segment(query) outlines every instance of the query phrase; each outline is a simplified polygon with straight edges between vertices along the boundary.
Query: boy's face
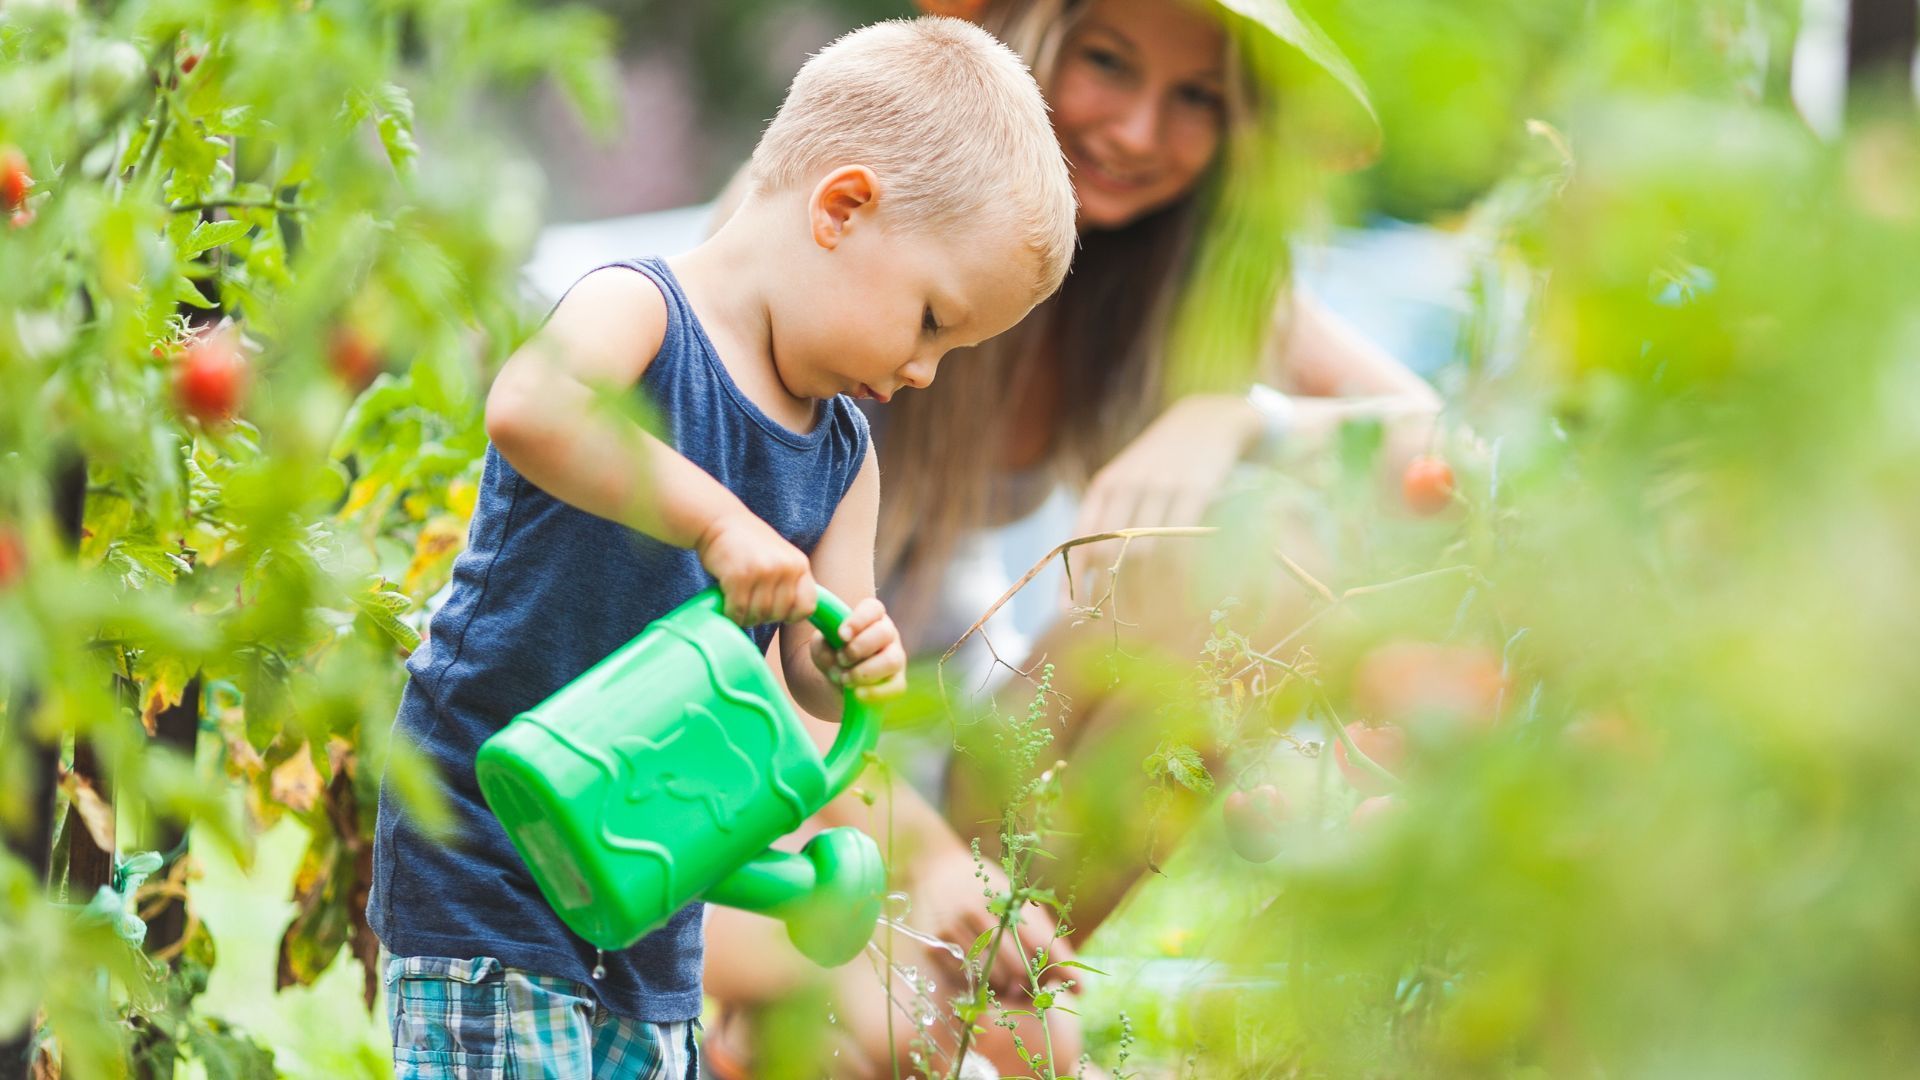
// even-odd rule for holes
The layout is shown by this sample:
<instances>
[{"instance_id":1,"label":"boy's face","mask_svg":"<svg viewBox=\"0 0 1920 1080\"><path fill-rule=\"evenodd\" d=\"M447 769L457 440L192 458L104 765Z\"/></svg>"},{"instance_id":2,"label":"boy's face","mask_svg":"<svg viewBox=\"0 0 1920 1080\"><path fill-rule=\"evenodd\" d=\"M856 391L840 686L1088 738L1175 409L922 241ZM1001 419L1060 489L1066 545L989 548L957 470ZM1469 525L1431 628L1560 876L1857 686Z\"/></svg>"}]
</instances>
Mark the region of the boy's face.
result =
<instances>
[{"instance_id":1,"label":"boy's face","mask_svg":"<svg viewBox=\"0 0 1920 1080\"><path fill-rule=\"evenodd\" d=\"M883 195L869 170L848 166L823 180L808 203L809 235L771 303L771 348L781 381L797 396L824 399L840 393L886 401L903 388L930 385L941 357L950 349L977 344L1014 326L1038 301L1032 286L1035 259L1000 228L981 228L983 235L963 236L889 220Z\"/></svg>"}]
</instances>

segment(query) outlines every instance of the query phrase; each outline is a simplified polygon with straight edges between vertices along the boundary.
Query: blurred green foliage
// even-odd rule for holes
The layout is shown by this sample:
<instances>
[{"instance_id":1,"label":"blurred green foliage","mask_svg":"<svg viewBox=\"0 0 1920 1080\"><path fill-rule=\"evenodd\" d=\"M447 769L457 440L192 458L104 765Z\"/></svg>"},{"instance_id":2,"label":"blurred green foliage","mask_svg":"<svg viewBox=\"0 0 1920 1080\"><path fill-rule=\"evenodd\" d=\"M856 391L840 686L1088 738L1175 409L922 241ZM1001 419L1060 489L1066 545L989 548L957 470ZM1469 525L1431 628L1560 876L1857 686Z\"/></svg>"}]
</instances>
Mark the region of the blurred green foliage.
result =
<instances>
[{"instance_id":1,"label":"blurred green foliage","mask_svg":"<svg viewBox=\"0 0 1920 1080\"><path fill-rule=\"evenodd\" d=\"M483 436L478 405L490 365L520 341L535 313L522 305L517 274L538 225L538 173L510 147L477 131L451 145L420 147L415 130L454 130L482 92L553 78L589 121L605 125L614 102L605 21L578 8L530 12L504 2L269 5L158 0L93 10L57 1L0 6L0 150L21 197L0 240L0 263L12 269L0 306L0 680L9 701L0 732L0 815L10 846L0 865L0 1040L33 1034L71 1076L168 1075L181 1055L220 1075L272 1075L271 1054L190 1008L216 957L198 921L144 956L142 920L178 903L193 864L179 838L190 823L245 863L255 830L291 813L313 837L294 882L296 917L280 943L279 984L309 984L345 947L366 966L369 1005L377 944L364 924L371 818L404 654L419 643L417 607L444 582L470 512ZM144 846L163 849L166 867L142 885L82 868L81 853L97 846L124 861ZM69 474L85 489L80 534L70 537L54 513ZM194 709L184 741L153 737L158 721L183 704ZM52 815L59 825L50 893L34 877ZM394 774L411 794L429 791L425 770L402 754ZM59 807L37 804L60 758ZM245 821L225 794L230 783L247 789Z\"/></svg>"},{"instance_id":2,"label":"blurred green foliage","mask_svg":"<svg viewBox=\"0 0 1920 1080\"><path fill-rule=\"evenodd\" d=\"M591 0L590 6L603 10L618 26L617 42L624 55L638 56L655 51L665 51L687 62L700 93L696 105L707 120L754 134L775 112L792 73L767 61L784 43L778 37L811 20L831 36L849 27L915 13L907 0L806 0L800 4L778 0L739 0L718 4L665 4L634 0Z\"/></svg>"},{"instance_id":3,"label":"blurred green foliage","mask_svg":"<svg viewBox=\"0 0 1920 1080\"><path fill-rule=\"evenodd\" d=\"M1916 814L1913 721L1920 683L1903 655L1920 630L1920 439L1913 421L1920 382L1920 126L1911 100L1875 101L1833 142L1816 138L1783 99L1783 16L1763 6L1634 4L1470 11L1413 3L1366 5L1372 39L1356 48L1389 134L1427 122L1454 153L1392 150L1376 174L1351 180L1389 208L1444 206L1500 177L1464 226L1529 313L1519 355L1497 358L1471 338L1441 449L1460 475L1455 511L1432 519L1410 516L1394 494L1354 498L1353 470L1289 469L1271 487L1288 512L1234 519L1242 557L1318 537L1339 553L1324 595L1306 590L1315 631L1283 648L1236 633L1251 620L1229 609L1216 636L1215 731L1242 788L1269 782L1292 800L1275 861L1256 868L1228 853L1217 823L1095 943L1136 959L1090 1006L1110 1047L1125 1015L1143 1055L1202 1076L1888 1076L1910 1069L1920 932L1902 914L1920 903L1920 862L1902 824ZM1327 758L1336 724L1400 727L1409 748L1385 814L1354 816L1362 795ZM1411 640L1464 650L1438 669L1399 669L1385 697L1377 682L1386 644ZM1449 682L1491 662L1502 674L1496 701L1467 707ZM1447 53L1477 74L1419 60L1452 34L1473 47Z\"/></svg>"},{"instance_id":4,"label":"blurred green foliage","mask_svg":"<svg viewBox=\"0 0 1920 1080\"><path fill-rule=\"evenodd\" d=\"M1226 511L1201 600L1216 609L1196 656L1061 658L1168 695L1154 752L1104 774L1057 772L1045 695L998 750L1018 775L1002 817L1001 866L1021 900L1072 913L1072 880L1036 880L1078 791L1116 801L1225 800L1270 786L1286 810L1254 844L1216 806L1170 858L1153 837L1105 837L1162 870L1081 952L1115 955L1111 978L1078 968L1094 1058L1126 1075L1275 1076L1899 1076L1920 1056L1920 858L1913 847L1920 613L1920 129L1910 100L1869 103L1834 141L1815 138L1785 100L1796 7L1776 2L1483 4L1318 0L1305 6L1356 61L1385 130L1385 157L1344 181L1346 206L1424 218L1454 213L1475 259L1475 331L1464 336L1438 454L1452 464L1452 506L1421 516L1374 479L1389 442L1378 427L1351 427L1322 460L1290 459ZM514 279L537 225L538 172L464 119L484 94L552 77L589 119L611 114L610 23L591 13L482 0L269 6L153 0L96 12L45 0L0 6L0 154L16 147L33 181L0 246L0 466L0 771L0 1039L37 1032L73 1077L168 1073L176 1055L212 1075L273 1076L269 1048L191 1006L220 963L204 927L149 956L127 915L191 892L190 854L92 895L29 865L50 818L31 798L45 754L61 758L61 854L97 830L126 857L186 823L243 867L260 829L292 817L307 830L276 977L308 985L340 957L372 958L362 915L373 787L390 752L397 781L431 809L427 774L384 738L423 601L445 582L473 506L484 380L531 324ZM777 4L651 6L622 13L628 39L692 40L716 112L769 113L779 88L750 81ZM231 421L197 417L176 384L181 363L216 339L237 347L249 385ZM64 464L84 462L84 532L64 539L54 511ZM199 701L196 745L168 747L144 726L179 701ZM964 1029L1008 1019L983 992L938 1005ZM1277 630L1261 621L1282 589L1303 615Z\"/></svg>"}]
</instances>

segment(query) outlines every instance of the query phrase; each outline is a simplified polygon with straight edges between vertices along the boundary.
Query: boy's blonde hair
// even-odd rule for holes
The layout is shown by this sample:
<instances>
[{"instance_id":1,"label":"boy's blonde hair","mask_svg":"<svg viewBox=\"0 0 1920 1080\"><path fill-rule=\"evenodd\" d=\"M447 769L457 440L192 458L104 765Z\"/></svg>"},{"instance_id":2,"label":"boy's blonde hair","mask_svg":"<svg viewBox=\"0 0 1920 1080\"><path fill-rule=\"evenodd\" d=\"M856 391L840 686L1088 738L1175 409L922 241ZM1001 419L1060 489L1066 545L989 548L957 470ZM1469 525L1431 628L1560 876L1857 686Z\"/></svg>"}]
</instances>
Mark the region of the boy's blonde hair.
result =
<instances>
[{"instance_id":1,"label":"boy's blonde hair","mask_svg":"<svg viewBox=\"0 0 1920 1080\"><path fill-rule=\"evenodd\" d=\"M1009 228L1038 261L1037 297L1056 291L1071 261L1076 236L1074 190L1039 88L1019 57L979 26L955 18L925 17L884 22L848 33L812 57L798 72L779 112L756 146L749 169L755 195L813 183L826 169L853 164L869 166L878 177L886 203L907 221L932 227L954 226L983 214Z\"/></svg>"}]
</instances>

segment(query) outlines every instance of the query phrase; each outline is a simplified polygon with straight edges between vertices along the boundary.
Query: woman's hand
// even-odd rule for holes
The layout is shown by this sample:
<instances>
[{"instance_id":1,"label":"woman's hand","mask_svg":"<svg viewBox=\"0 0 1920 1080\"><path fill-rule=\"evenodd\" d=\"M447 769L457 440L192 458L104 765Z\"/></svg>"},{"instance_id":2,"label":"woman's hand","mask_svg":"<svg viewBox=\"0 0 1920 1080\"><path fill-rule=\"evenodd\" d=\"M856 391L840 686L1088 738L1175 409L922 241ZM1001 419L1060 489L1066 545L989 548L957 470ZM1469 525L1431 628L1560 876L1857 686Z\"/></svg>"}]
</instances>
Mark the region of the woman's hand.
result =
<instances>
[{"instance_id":1,"label":"woman's hand","mask_svg":"<svg viewBox=\"0 0 1920 1080\"><path fill-rule=\"evenodd\" d=\"M998 924L998 917L989 909L985 894L989 889L998 897L1009 893L1006 877L997 865L975 863L971 851L956 844L943 846L912 863L907 888L914 905L906 920L909 926L966 949ZM1025 991L1030 984L1027 963L1037 949L1047 949L1049 963L1075 958L1066 940L1057 937L1057 924L1047 909L1030 903L1021 911L1019 922L1001 938L988 973L988 984L1002 997ZM1044 983L1056 984L1069 969L1058 969L1045 975ZM983 953L975 963L985 963L988 958ZM985 882L977 875L986 872Z\"/></svg>"},{"instance_id":2,"label":"woman's hand","mask_svg":"<svg viewBox=\"0 0 1920 1080\"><path fill-rule=\"evenodd\" d=\"M1243 395L1203 394L1186 397L1173 404L1094 476L1086 492L1073 536L1084 536L1130 528L1198 525L1232 469L1260 434L1260 416ZM1119 549L1116 541L1078 547L1069 554L1077 595L1092 603L1102 596L1105 573Z\"/></svg>"}]
</instances>

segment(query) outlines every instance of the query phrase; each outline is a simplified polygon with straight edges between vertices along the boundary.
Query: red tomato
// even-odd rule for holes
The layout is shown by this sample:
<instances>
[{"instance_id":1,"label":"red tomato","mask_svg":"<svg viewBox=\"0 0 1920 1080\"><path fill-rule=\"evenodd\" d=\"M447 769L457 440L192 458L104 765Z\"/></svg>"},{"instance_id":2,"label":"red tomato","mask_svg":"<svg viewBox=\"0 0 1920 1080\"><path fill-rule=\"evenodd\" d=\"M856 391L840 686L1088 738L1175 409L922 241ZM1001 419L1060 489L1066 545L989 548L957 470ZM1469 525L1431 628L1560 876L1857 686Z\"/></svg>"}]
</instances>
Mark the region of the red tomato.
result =
<instances>
[{"instance_id":1,"label":"red tomato","mask_svg":"<svg viewBox=\"0 0 1920 1080\"><path fill-rule=\"evenodd\" d=\"M24 578L27 562L24 542L17 532L9 527L0 527L0 591L7 590Z\"/></svg>"},{"instance_id":2,"label":"red tomato","mask_svg":"<svg viewBox=\"0 0 1920 1080\"><path fill-rule=\"evenodd\" d=\"M24 155L16 148L10 146L0 150L0 208L10 213L21 209L32 183Z\"/></svg>"},{"instance_id":3,"label":"red tomato","mask_svg":"<svg viewBox=\"0 0 1920 1080\"><path fill-rule=\"evenodd\" d=\"M353 393L357 394L365 389L383 370L381 358L374 346L365 336L352 327L343 325L334 329L329 338L328 363L335 376Z\"/></svg>"},{"instance_id":4,"label":"red tomato","mask_svg":"<svg viewBox=\"0 0 1920 1080\"><path fill-rule=\"evenodd\" d=\"M1400 800L1390 795L1377 795L1364 800L1356 806L1350 817L1349 828L1358 831L1366 831L1371 829L1384 819L1398 812Z\"/></svg>"},{"instance_id":5,"label":"red tomato","mask_svg":"<svg viewBox=\"0 0 1920 1080\"><path fill-rule=\"evenodd\" d=\"M1413 459L1406 468L1402 482L1403 497L1410 508L1419 514L1434 515L1446 510L1452 503L1454 488L1454 474L1445 460L1434 456L1421 456Z\"/></svg>"},{"instance_id":6,"label":"red tomato","mask_svg":"<svg viewBox=\"0 0 1920 1080\"><path fill-rule=\"evenodd\" d=\"M232 335L222 332L209 335L190 344L177 362L174 379L176 401L182 412L204 423L214 423L230 419L237 411L245 391L247 378L246 361Z\"/></svg>"},{"instance_id":7,"label":"red tomato","mask_svg":"<svg viewBox=\"0 0 1920 1080\"><path fill-rule=\"evenodd\" d=\"M1399 728L1391 725L1369 727L1357 721L1346 726L1346 733L1362 754L1389 772L1401 777L1406 757L1405 733ZM1344 745L1336 739L1334 743L1335 760L1343 775L1356 790L1369 795L1384 795L1392 790L1392 786L1349 758Z\"/></svg>"},{"instance_id":8,"label":"red tomato","mask_svg":"<svg viewBox=\"0 0 1920 1080\"><path fill-rule=\"evenodd\" d=\"M1352 705L1361 716L1383 723L1406 724L1434 716L1475 729L1489 729L1496 720L1506 688L1501 662L1493 651L1479 646L1457 646L1408 641L1389 643L1373 649L1354 668Z\"/></svg>"},{"instance_id":9,"label":"red tomato","mask_svg":"<svg viewBox=\"0 0 1920 1080\"><path fill-rule=\"evenodd\" d=\"M1279 853L1281 842L1279 827L1290 814L1288 799L1272 785L1266 784L1247 790L1235 791L1226 798L1222 810L1229 844L1239 856L1253 862L1267 862Z\"/></svg>"}]
</instances>

